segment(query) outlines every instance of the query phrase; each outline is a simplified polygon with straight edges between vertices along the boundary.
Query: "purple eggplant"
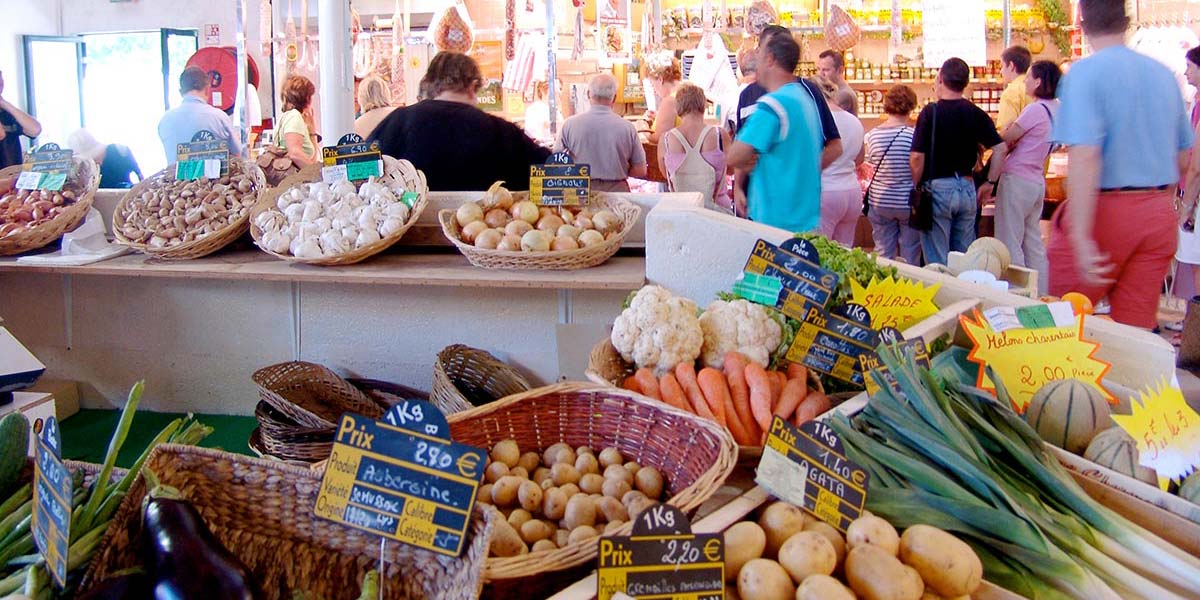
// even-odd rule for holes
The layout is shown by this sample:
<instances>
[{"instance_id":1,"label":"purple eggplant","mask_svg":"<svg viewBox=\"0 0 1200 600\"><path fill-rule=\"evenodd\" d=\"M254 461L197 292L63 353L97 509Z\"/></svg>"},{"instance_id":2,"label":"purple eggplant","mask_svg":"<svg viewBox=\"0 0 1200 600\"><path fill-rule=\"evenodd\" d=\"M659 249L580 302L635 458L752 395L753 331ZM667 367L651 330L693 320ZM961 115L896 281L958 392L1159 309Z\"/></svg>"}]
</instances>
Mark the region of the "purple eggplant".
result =
<instances>
[{"instance_id":1,"label":"purple eggplant","mask_svg":"<svg viewBox=\"0 0 1200 600\"><path fill-rule=\"evenodd\" d=\"M146 567L153 575L153 597L158 600L258 600L264 597L250 570L221 544L208 528L196 509L189 502L165 498L153 498L144 509L143 536Z\"/></svg>"}]
</instances>

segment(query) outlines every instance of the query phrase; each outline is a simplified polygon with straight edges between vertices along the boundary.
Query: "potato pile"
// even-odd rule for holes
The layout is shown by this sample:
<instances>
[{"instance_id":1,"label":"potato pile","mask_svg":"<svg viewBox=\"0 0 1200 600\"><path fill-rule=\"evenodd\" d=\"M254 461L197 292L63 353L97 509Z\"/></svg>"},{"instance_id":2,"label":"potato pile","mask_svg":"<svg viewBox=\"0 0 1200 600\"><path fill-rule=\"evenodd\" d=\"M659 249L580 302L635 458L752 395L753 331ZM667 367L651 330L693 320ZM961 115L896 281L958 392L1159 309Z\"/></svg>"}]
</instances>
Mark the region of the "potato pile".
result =
<instances>
[{"instance_id":1,"label":"potato pile","mask_svg":"<svg viewBox=\"0 0 1200 600\"><path fill-rule=\"evenodd\" d=\"M747 521L735 524L725 531L725 577L728 582L726 597L750 600L966 600L982 583L982 564L970 546L949 533L927 525L911 526L901 537L888 521L865 512L849 526L845 537L834 527L812 517L796 506L780 501L767 505L756 522Z\"/></svg>"},{"instance_id":2,"label":"potato pile","mask_svg":"<svg viewBox=\"0 0 1200 600\"><path fill-rule=\"evenodd\" d=\"M65 185L61 191L39 190L15 190L0 198L0 238L20 232L43 224L57 217L66 207L74 202L78 194L73 186Z\"/></svg>"},{"instance_id":3,"label":"potato pile","mask_svg":"<svg viewBox=\"0 0 1200 600\"><path fill-rule=\"evenodd\" d=\"M462 241L483 249L532 252L573 250L598 245L619 234L624 222L615 212L605 209L597 211L586 207L576 210L566 207L539 207L529 200L514 202L511 193L497 182L485 194L481 200L460 205L455 214Z\"/></svg>"},{"instance_id":4,"label":"potato pile","mask_svg":"<svg viewBox=\"0 0 1200 600\"><path fill-rule=\"evenodd\" d=\"M586 445L574 448L564 443L553 444L542 453L530 451L522 452L516 441L509 439L497 443L492 449L485 473L485 484L478 489L478 502L493 505L506 519L498 523L490 547L491 556L510 557L534 552L549 551L611 532L660 499L665 489L664 477L657 469L626 460L617 448L605 448L598 455Z\"/></svg>"},{"instance_id":5,"label":"potato pile","mask_svg":"<svg viewBox=\"0 0 1200 600\"><path fill-rule=\"evenodd\" d=\"M177 180L169 169L163 176L146 179L147 187L122 205L120 234L131 243L145 244L151 248L165 248L197 240L220 231L246 214L257 200L257 185L253 176L243 171L241 162L230 160L228 174L217 179Z\"/></svg>"}]
</instances>

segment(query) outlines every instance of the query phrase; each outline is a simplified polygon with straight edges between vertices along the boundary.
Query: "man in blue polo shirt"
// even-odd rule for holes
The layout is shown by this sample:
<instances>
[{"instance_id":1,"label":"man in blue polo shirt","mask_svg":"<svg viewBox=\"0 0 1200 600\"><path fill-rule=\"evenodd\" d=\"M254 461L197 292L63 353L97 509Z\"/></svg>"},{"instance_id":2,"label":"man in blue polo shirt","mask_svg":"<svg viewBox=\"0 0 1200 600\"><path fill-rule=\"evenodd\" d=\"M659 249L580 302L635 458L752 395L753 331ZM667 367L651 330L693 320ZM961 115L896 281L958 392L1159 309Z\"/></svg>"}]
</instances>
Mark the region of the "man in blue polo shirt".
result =
<instances>
[{"instance_id":1,"label":"man in blue polo shirt","mask_svg":"<svg viewBox=\"0 0 1200 600\"><path fill-rule=\"evenodd\" d=\"M765 40L758 50L758 80L769 93L759 99L757 108L738 133L737 139L730 149L728 163L736 169L751 170L747 203L748 216L751 220L794 232L807 232L818 228L820 212L820 179L823 138L818 109L814 99L796 80L793 74L799 58L799 47L791 35L774 35Z\"/></svg>"}]
</instances>

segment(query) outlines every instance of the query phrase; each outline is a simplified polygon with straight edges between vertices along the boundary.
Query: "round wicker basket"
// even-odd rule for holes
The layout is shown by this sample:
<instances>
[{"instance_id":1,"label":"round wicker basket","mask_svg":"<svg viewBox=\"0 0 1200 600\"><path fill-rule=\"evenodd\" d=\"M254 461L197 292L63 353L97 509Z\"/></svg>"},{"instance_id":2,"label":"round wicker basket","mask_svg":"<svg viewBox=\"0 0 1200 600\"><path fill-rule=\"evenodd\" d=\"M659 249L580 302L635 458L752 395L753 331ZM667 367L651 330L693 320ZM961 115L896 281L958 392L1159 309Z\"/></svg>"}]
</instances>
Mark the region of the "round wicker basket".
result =
<instances>
[{"instance_id":1,"label":"round wicker basket","mask_svg":"<svg viewBox=\"0 0 1200 600\"><path fill-rule=\"evenodd\" d=\"M511 395L529 390L532 386L520 372L485 351L458 344L447 347L440 352L435 363L432 390L429 398L444 414L449 415Z\"/></svg>"},{"instance_id":2,"label":"round wicker basket","mask_svg":"<svg viewBox=\"0 0 1200 600\"><path fill-rule=\"evenodd\" d=\"M481 249L463 241L460 228L455 218L455 210L444 209L439 212L438 218L444 234L475 267L497 269L560 270L570 270L594 267L606 261L619 250L624 239L636 224L642 209L630 202L608 193L593 193L590 198L589 206L596 209L610 209L622 219L622 227L616 235L595 246L573 250L533 252ZM523 192L513 194L515 202L521 200Z\"/></svg>"},{"instance_id":3,"label":"round wicker basket","mask_svg":"<svg viewBox=\"0 0 1200 600\"><path fill-rule=\"evenodd\" d=\"M410 211L408 219L400 229L376 242L340 255L315 258L299 258L292 255L272 252L265 247L262 241L262 232L254 223L254 218L261 213L275 208L278 196L299 185L321 180L321 165L312 165L287 178L276 187L263 194L258 204L250 212L250 232L257 246L265 252L279 259L294 263L327 266L334 266L355 264L383 251L400 240L403 236L417 221L428 204L428 188L424 174L406 160L400 160L384 155L384 175L379 181L394 191L399 190L418 192L418 199Z\"/></svg>"},{"instance_id":4,"label":"round wicker basket","mask_svg":"<svg viewBox=\"0 0 1200 600\"><path fill-rule=\"evenodd\" d=\"M385 411L382 406L328 368L317 364L299 361L292 361L261 368L251 376L258 387L260 399L300 428L312 430L327 430L331 438L341 413L354 412L373 418L380 418Z\"/></svg>"},{"instance_id":5,"label":"round wicker basket","mask_svg":"<svg viewBox=\"0 0 1200 600\"><path fill-rule=\"evenodd\" d=\"M70 204L55 218L39 225L0 238L0 256L9 256L41 248L55 241L83 221L92 205L100 180L99 168L93 160L85 157L74 156L73 180L79 183L78 188L82 190L74 202ZM9 178L18 176L23 167L19 164L0 170L0 178Z\"/></svg>"}]
</instances>

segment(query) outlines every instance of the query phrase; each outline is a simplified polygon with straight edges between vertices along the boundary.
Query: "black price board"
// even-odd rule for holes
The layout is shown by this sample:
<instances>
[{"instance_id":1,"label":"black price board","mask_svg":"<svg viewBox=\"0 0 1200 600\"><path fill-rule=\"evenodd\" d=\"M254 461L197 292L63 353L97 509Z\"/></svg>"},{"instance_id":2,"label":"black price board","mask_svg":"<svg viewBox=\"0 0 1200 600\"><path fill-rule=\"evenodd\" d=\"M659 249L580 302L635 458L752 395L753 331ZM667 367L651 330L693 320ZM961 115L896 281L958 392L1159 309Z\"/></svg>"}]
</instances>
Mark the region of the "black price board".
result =
<instances>
[{"instance_id":1,"label":"black price board","mask_svg":"<svg viewBox=\"0 0 1200 600\"><path fill-rule=\"evenodd\" d=\"M324 167L322 171L323 179L328 183L344 180L356 181L365 180L371 177L381 177L383 173L382 153L377 141L366 143L361 136L351 133L341 137L335 146L321 148Z\"/></svg>"},{"instance_id":2,"label":"black price board","mask_svg":"<svg viewBox=\"0 0 1200 600\"><path fill-rule=\"evenodd\" d=\"M902 393L898 383L886 365L879 360L877 353L860 355L860 364L864 377L865 385L868 395L872 397L881 391L881 386L885 384L898 394ZM906 340L896 335L886 335L881 331L881 342L890 345L896 345L911 352L917 363L926 368L930 368L931 364L927 346L922 338L918 337L911 340Z\"/></svg>"},{"instance_id":3,"label":"black price board","mask_svg":"<svg viewBox=\"0 0 1200 600\"><path fill-rule=\"evenodd\" d=\"M218 138L210 130L201 130L196 133L189 142L182 143L177 145L176 168L176 178L183 180L192 180L204 178L213 179L229 173L229 149L226 141Z\"/></svg>"},{"instance_id":4,"label":"black price board","mask_svg":"<svg viewBox=\"0 0 1200 600\"><path fill-rule=\"evenodd\" d=\"M724 543L722 534L693 534L688 520L678 508L667 504L657 503L644 510L635 520L631 536L602 537L599 541L597 580L597 600L625 597L650 599L697 600L722 600L724 596Z\"/></svg>"},{"instance_id":5,"label":"black price board","mask_svg":"<svg viewBox=\"0 0 1200 600\"><path fill-rule=\"evenodd\" d=\"M800 507L845 533L850 523L861 515L865 503L869 475L863 468L847 459L840 440L832 429L820 420L806 422L798 428L777 416L773 420L757 471L756 482L775 496Z\"/></svg>"},{"instance_id":6,"label":"black price board","mask_svg":"<svg viewBox=\"0 0 1200 600\"><path fill-rule=\"evenodd\" d=\"M588 203L590 191L590 166L585 164L576 164L567 152L561 152L550 156L544 165L530 165L529 199L536 204L543 206L572 206Z\"/></svg>"},{"instance_id":7,"label":"black price board","mask_svg":"<svg viewBox=\"0 0 1200 600\"><path fill-rule=\"evenodd\" d=\"M831 312L812 305L801 318L803 322L787 352L787 360L801 364L825 374L859 386L864 385L861 356L865 354L872 355L879 342L879 331L870 328L869 314L863 306L849 303Z\"/></svg>"},{"instance_id":8,"label":"black price board","mask_svg":"<svg viewBox=\"0 0 1200 600\"><path fill-rule=\"evenodd\" d=\"M61 149L57 144L48 143L26 154L21 172L15 184L16 189L57 191L62 188L73 166L73 152L69 149Z\"/></svg>"},{"instance_id":9,"label":"black price board","mask_svg":"<svg viewBox=\"0 0 1200 600\"><path fill-rule=\"evenodd\" d=\"M840 279L837 274L821 267L817 250L807 239L791 238L779 246L761 239L757 241L744 266L744 272L778 279L783 287L774 306L794 319L802 320L810 306L825 307Z\"/></svg>"},{"instance_id":10,"label":"black price board","mask_svg":"<svg viewBox=\"0 0 1200 600\"><path fill-rule=\"evenodd\" d=\"M35 469L34 478L32 526L35 544L54 580L60 586L66 586L69 539L69 529L72 511L73 482L71 475L61 459L61 436L56 418L50 417L45 422L42 430L35 441Z\"/></svg>"},{"instance_id":11,"label":"black price board","mask_svg":"<svg viewBox=\"0 0 1200 600\"><path fill-rule=\"evenodd\" d=\"M407 400L389 409L381 422L351 412L342 415L314 511L317 516L448 556L460 556L488 453L480 449L451 441L445 416L432 404L424 401Z\"/></svg>"}]
</instances>

